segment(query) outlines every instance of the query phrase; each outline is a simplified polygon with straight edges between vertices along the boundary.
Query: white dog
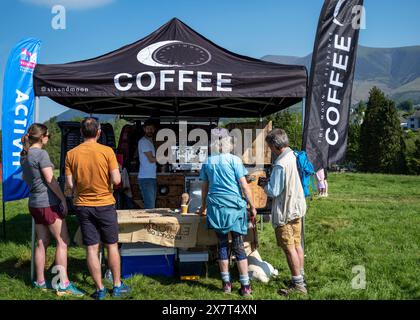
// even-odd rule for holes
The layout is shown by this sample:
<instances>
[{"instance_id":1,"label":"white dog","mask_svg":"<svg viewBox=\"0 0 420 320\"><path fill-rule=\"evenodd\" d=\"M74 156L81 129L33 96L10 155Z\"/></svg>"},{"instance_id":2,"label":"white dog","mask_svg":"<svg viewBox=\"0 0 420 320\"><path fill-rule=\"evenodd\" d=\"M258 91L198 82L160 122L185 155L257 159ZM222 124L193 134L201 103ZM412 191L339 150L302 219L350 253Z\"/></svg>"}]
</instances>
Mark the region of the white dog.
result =
<instances>
[{"instance_id":1,"label":"white dog","mask_svg":"<svg viewBox=\"0 0 420 320\"><path fill-rule=\"evenodd\" d=\"M278 275L278 270L273 267L270 263L263 261L260 255L256 249L255 251L248 255L248 263L249 275L250 279L256 280L260 281L264 283L268 283L271 277Z\"/></svg>"}]
</instances>

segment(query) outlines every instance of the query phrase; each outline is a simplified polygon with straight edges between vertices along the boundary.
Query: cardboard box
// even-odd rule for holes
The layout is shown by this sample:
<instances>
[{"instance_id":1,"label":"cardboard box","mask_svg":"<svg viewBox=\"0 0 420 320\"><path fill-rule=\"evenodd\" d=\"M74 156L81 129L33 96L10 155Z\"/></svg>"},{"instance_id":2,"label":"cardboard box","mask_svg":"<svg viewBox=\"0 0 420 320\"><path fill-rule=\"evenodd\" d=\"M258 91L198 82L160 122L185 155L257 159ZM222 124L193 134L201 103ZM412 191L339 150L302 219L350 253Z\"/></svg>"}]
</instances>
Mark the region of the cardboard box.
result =
<instances>
[{"instance_id":1,"label":"cardboard box","mask_svg":"<svg viewBox=\"0 0 420 320\"><path fill-rule=\"evenodd\" d=\"M151 209L149 210L118 210L119 236L119 242L124 243L145 242L168 247L190 248L196 246L197 238L197 231L199 222L199 217L195 215L186 215L172 214L169 209L163 209L157 210Z\"/></svg>"},{"instance_id":2,"label":"cardboard box","mask_svg":"<svg viewBox=\"0 0 420 320\"><path fill-rule=\"evenodd\" d=\"M188 248L204 248L218 245L218 240L215 231L207 229L206 224L206 217L195 214L189 214L183 215L171 213L170 209L144 209L140 210L117 210L119 227L119 243L126 243L146 242L167 247ZM258 240L253 228L249 228L248 233L244 238L244 244L248 254L256 248ZM76 233L74 240L79 246L83 246L82 241L82 236L79 228Z\"/></svg>"}]
</instances>

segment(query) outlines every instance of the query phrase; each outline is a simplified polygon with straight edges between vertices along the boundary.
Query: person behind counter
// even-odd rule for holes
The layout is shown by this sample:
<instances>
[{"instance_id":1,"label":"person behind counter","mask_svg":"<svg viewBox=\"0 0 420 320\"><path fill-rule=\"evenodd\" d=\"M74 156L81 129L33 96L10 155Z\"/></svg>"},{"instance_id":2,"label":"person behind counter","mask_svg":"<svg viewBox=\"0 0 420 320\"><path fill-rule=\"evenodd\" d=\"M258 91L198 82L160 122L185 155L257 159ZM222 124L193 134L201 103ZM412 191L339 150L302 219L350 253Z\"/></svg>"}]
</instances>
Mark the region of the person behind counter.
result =
<instances>
[{"instance_id":1,"label":"person behind counter","mask_svg":"<svg viewBox=\"0 0 420 320\"><path fill-rule=\"evenodd\" d=\"M117 214L111 185L118 185L121 181L118 163L114 151L109 147L96 142L101 135L100 124L93 118L85 118L81 124L81 133L84 138L84 142L67 153L65 164L66 183L70 189L77 191L74 201L76 215L80 225L83 241L86 248L88 268L96 286L96 290L92 296L94 299L101 300L106 297L107 290L103 285L99 255L99 243L102 242L106 247L108 255L108 264L113 276L113 287L112 296L117 297L125 296L130 293L131 289L121 281L120 257L118 247L118 239L119 235Z\"/></svg>"},{"instance_id":2,"label":"person behind counter","mask_svg":"<svg viewBox=\"0 0 420 320\"><path fill-rule=\"evenodd\" d=\"M232 239L232 249L236 257L237 265L240 275L241 290L239 291L242 296L251 296L252 292L248 272L248 267L247 256L244 249L243 236L247 234L248 230L247 203L242 196L242 191L245 196L250 206L251 215L255 216L257 212L253 203L251 191L246 180L247 171L244 166L240 158L230 153L233 149L232 138L226 129L220 128L216 128L211 130L212 141L211 146L211 154L203 165L199 175L202 182L202 201L200 213L207 215L207 227L215 230L219 241L218 252L223 291L226 293L231 293L232 287L229 271L229 247L228 233L231 233Z\"/></svg>"},{"instance_id":3,"label":"person behind counter","mask_svg":"<svg viewBox=\"0 0 420 320\"><path fill-rule=\"evenodd\" d=\"M147 120L143 125L144 135L139 141L138 144L139 160L140 164L139 168L138 179L139 186L141 191L144 203L144 209L151 209L155 208L156 197L157 191L156 168L156 153L155 148L153 142L153 138L155 131L155 125L151 120Z\"/></svg>"}]
</instances>

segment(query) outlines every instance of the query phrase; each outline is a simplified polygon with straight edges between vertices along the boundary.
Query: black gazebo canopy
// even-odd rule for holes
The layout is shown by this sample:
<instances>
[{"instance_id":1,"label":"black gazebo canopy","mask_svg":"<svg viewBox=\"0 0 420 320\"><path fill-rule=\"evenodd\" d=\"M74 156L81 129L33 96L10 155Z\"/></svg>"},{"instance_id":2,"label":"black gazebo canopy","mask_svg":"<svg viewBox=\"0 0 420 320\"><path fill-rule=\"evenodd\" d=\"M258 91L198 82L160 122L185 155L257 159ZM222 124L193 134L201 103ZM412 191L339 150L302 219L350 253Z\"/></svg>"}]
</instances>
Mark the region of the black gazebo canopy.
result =
<instances>
[{"instance_id":1,"label":"black gazebo canopy","mask_svg":"<svg viewBox=\"0 0 420 320\"><path fill-rule=\"evenodd\" d=\"M35 96L46 96L63 105L89 113L93 113L166 117L256 117L265 116L286 108L299 102L307 95L307 72L304 66L281 65L247 57L230 52L208 40L177 19L173 19L150 35L136 42L104 55L92 59L63 64L37 65L34 74Z\"/></svg>"}]
</instances>

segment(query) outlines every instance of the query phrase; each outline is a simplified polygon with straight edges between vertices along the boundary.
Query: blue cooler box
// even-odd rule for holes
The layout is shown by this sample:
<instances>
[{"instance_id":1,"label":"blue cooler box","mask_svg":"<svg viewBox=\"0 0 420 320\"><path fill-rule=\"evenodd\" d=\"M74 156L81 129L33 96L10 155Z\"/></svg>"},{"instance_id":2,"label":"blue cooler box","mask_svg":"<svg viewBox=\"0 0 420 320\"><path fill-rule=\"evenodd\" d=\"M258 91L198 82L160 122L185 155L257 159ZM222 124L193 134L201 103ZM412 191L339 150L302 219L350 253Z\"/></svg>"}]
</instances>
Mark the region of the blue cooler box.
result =
<instances>
[{"instance_id":1,"label":"blue cooler box","mask_svg":"<svg viewBox=\"0 0 420 320\"><path fill-rule=\"evenodd\" d=\"M138 274L150 276L163 276L172 277L174 274L174 264L176 252L176 248L164 247L146 243L135 243L131 244L122 244L120 251L121 257L121 274L122 278L127 278L133 275Z\"/></svg>"}]
</instances>

